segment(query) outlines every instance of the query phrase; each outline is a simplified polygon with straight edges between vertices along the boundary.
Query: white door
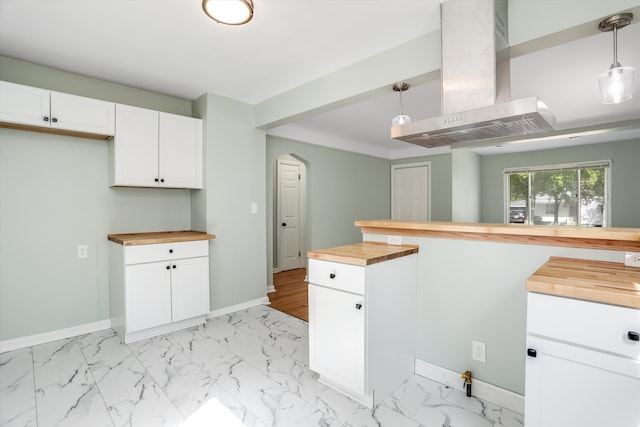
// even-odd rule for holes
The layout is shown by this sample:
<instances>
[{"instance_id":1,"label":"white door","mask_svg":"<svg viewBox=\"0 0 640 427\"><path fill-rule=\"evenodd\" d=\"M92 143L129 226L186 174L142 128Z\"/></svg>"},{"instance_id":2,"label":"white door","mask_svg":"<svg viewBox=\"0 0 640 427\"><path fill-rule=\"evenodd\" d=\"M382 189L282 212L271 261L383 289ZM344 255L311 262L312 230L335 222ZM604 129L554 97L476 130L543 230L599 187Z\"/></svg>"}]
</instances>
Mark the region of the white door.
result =
<instances>
[{"instance_id":1,"label":"white door","mask_svg":"<svg viewBox=\"0 0 640 427\"><path fill-rule=\"evenodd\" d=\"M152 263L129 266L125 268L125 276L126 334L164 324L171 323L171 297L170 280L171 274L169 270L170 266L169 262Z\"/></svg>"},{"instance_id":2,"label":"white door","mask_svg":"<svg viewBox=\"0 0 640 427\"><path fill-rule=\"evenodd\" d=\"M158 169L158 112L146 109L118 104L116 108L116 118L117 124L115 137L112 142L114 169L111 185L116 185L146 187L158 187Z\"/></svg>"},{"instance_id":3,"label":"white door","mask_svg":"<svg viewBox=\"0 0 640 427\"><path fill-rule=\"evenodd\" d=\"M6 82L0 82L0 121L23 124L50 127L50 91L42 89Z\"/></svg>"},{"instance_id":4,"label":"white door","mask_svg":"<svg viewBox=\"0 0 640 427\"><path fill-rule=\"evenodd\" d=\"M559 427L574 426L587 427L618 426L640 426L640 360L635 360L577 346L540 338L529 335L527 339L527 347L536 351L535 355L526 358L525 407L525 427Z\"/></svg>"},{"instance_id":5,"label":"white door","mask_svg":"<svg viewBox=\"0 0 640 427\"><path fill-rule=\"evenodd\" d=\"M82 132L106 135L114 135L115 129L115 103L57 92L51 92L51 127Z\"/></svg>"},{"instance_id":6,"label":"white door","mask_svg":"<svg viewBox=\"0 0 640 427\"><path fill-rule=\"evenodd\" d=\"M277 164L277 178L278 186L277 190L278 232L278 266L280 271L295 269L299 268L301 260L300 229L300 191L301 165L298 163L278 159Z\"/></svg>"},{"instance_id":7,"label":"white door","mask_svg":"<svg viewBox=\"0 0 640 427\"><path fill-rule=\"evenodd\" d=\"M159 174L161 187L184 188L202 188L201 176L202 162L202 122L198 119L165 113L159 113Z\"/></svg>"},{"instance_id":8,"label":"white door","mask_svg":"<svg viewBox=\"0 0 640 427\"><path fill-rule=\"evenodd\" d=\"M197 258L185 259L177 260L172 262L172 276L171 280L172 298L172 321L174 322L208 314L210 310L209 301L209 257L199 257Z\"/></svg>"},{"instance_id":9,"label":"white door","mask_svg":"<svg viewBox=\"0 0 640 427\"><path fill-rule=\"evenodd\" d=\"M396 165L392 166L392 219L399 220L415 220L426 221L430 220L429 173L429 164L411 164L409 165Z\"/></svg>"},{"instance_id":10,"label":"white door","mask_svg":"<svg viewBox=\"0 0 640 427\"><path fill-rule=\"evenodd\" d=\"M325 378L359 394L365 394L365 309L363 296L309 284L309 329L310 351L310 368Z\"/></svg>"}]
</instances>

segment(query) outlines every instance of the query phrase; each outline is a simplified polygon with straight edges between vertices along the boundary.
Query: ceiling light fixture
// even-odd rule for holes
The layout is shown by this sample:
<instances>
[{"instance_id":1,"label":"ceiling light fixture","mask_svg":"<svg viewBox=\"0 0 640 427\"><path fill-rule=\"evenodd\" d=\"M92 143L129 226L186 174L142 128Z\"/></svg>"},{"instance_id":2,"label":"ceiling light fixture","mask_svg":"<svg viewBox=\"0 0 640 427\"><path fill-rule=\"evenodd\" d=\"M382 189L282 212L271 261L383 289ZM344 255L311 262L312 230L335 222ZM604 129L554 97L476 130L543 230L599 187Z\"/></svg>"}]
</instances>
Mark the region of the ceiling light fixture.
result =
<instances>
[{"instance_id":1,"label":"ceiling light fixture","mask_svg":"<svg viewBox=\"0 0 640 427\"><path fill-rule=\"evenodd\" d=\"M396 126L406 124L411 122L411 118L403 113L402 93L410 88L409 83L397 83L393 85L393 90L400 93L400 114L396 116L392 119L392 126Z\"/></svg>"},{"instance_id":2,"label":"ceiling light fixture","mask_svg":"<svg viewBox=\"0 0 640 427\"><path fill-rule=\"evenodd\" d=\"M634 14L628 13L623 13L616 15L610 16L599 23L599 29L603 32L613 31L614 51L614 59L610 68L599 76L599 85L602 97L602 103L607 104L613 104L625 102L632 98L633 88L633 80L635 73L635 68L628 66L622 66L617 60L617 31L631 23Z\"/></svg>"},{"instance_id":3,"label":"ceiling light fixture","mask_svg":"<svg viewBox=\"0 0 640 427\"><path fill-rule=\"evenodd\" d=\"M219 23L229 25L241 25L249 22L252 18L254 9L252 0L203 0L202 7L205 13L212 19Z\"/></svg>"}]
</instances>

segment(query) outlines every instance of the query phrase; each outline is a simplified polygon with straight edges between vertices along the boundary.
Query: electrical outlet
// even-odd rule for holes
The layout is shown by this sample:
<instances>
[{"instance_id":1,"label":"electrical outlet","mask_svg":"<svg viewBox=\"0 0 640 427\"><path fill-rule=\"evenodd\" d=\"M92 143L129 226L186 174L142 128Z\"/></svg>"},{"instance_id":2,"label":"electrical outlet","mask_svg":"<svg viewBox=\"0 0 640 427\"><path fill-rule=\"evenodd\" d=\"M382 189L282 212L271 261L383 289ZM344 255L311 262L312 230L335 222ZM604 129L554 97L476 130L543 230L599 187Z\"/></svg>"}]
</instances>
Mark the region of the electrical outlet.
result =
<instances>
[{"instance_id":1,"label":"electrical outlet","mask_svg":"<svg viewBox=\"0 0 640 427\"><path fill-rule=\"evenodd\" d=\"M88 258L88 245L81 244L77 246L77 258L82 259Z\"/></svg>"},{"instance_id":2,"label":"electrical outlet","mask_svg":"<svg viewBox=\"0 0 640 427\"><path fill-rule=\"evenodd\" d=\"M485 343L476 341L472 341L472 359L479 362L484 363L486 363L486 347Z\"/></svg>"},{"instance_id":3,"label":"electrical outlet","mask_svg":"<svg viewBox=\"0 0 640 427\"><path fill-rule=\"evenodd\" d=\"M640 252L625 252L625 264L626 266L635 267L640 267Z\"/></svg>"},{"instance_id":4,"label":"electrical outlet","mask_svg":"<svg viewBox=\"0 0 640 427\"><path fill-rule=\"evenodd\" d=\"M392 245L401 245L402 243L402 238L401 236L397 236L389 235L387 238L387 244Z\"/></svg>"}]
</instances>

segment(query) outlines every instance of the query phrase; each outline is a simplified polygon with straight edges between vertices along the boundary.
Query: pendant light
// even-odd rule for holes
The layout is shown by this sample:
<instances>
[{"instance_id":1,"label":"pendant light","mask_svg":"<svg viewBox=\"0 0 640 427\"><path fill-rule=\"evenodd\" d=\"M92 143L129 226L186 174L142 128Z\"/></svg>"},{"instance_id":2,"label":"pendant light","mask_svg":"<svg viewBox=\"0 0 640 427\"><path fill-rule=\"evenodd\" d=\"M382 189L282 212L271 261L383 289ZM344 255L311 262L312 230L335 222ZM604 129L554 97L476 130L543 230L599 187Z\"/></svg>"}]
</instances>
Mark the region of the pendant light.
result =
<instances>
[{"instance_id":1,"label":"pendant light","mask_svg":"<svg viewBox=\"0 0 640 427\"><path fill-rule=\"evenodd\" d=\"M392 126L397 126L409 123L411 122L411 118L403 113L402 93L410 88L409 83L397 83L392 86L393 90L400 93L400 114L396 116L392 119Z\"/></svg>"},{"instance_id":2,"label":"pendant light","mask_svg":"<svg viewBox=\"0 0 640 427\"><path fill-rule=\"evenodd\" d=\"M205 13L212 19L219 23L229 25L241 25L250 21L253 16L253 4L252 0L203 0L202 7Z\"/></svg>"},{"instance_id":3,"label":"pendant light","mask_svg":"<svg viewBox=\"0 0 640 427\"><path fill-rule=\"evenodd\" d=\"M617 31L631 23L634 14L628 13L621 13L623 14L614 15L605 19L599 23L599 27L600 31L605 32L613 31L614 51L614 55L613 62L610 68L599 76L599 85L602 97L602 103L607 104L613 104L625 102L632 98L633 90L633 81L635 73L635 68L628 66L621 66L617 59Z\"/></svg>"}]
</instances>

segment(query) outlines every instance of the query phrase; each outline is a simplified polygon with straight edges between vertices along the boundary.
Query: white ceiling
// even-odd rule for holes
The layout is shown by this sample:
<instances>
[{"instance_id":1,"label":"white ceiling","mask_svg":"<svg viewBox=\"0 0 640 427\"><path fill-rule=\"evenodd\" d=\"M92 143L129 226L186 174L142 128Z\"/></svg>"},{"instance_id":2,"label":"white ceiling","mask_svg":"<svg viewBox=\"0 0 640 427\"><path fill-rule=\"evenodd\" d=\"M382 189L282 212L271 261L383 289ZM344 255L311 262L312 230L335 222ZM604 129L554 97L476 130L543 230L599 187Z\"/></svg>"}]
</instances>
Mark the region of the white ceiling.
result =
<instances>
[{"instance_id":1,"label":"white ceiling","mask_svg":"<svg viewBox=\"0 0 640 427\"><path fill-rule=\"evenodd\" d=\"M0 54L76 73L192 100L208 92L254 104L439 28L439 0L255 0L255 17L249 24L237 27L218 25L202 12L200 0L0 0ZM597 75L609 66L612 56L611 33L602 33L581 40L512 59L512 99L538 95L557 116L560 129L640 118L640 83L636 83L633 100L624 104L603 106L598 99ZM390 120L399 110L398 94L390 89L387 95L271 129L269 133L313 143L361 152L385 158L397 158L431 154L435 151L389 139ZM415 120L438 115L440 111L439 81L412 88L404 94L404 110ZM640 25L635 23L619 32L619 61L640 70ZM573 144L600 142L604 137L585 136L576 140L557 140L477 149L483 154ZM638 132L626 131L616 135L616 139L638 137Z\"/></svg>"}]
</instances>

